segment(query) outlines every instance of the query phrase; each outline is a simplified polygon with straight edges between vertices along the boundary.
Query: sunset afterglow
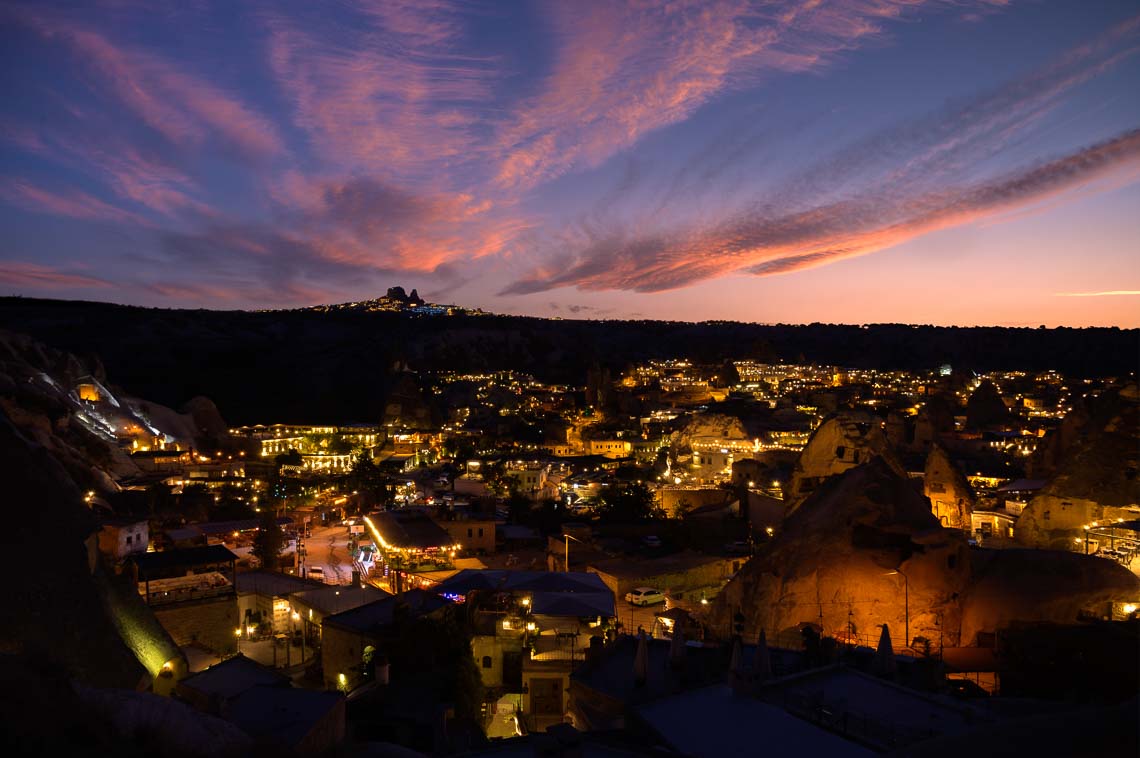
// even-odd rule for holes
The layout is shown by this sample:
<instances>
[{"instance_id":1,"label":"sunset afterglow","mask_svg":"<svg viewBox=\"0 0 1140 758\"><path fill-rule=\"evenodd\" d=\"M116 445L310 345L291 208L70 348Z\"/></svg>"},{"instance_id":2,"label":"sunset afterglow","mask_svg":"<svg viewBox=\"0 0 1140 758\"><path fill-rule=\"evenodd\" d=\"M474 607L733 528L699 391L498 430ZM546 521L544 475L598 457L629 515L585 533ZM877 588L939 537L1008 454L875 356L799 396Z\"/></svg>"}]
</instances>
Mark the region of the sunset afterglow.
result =
<instances>
[{"instance_id":1,"label":"sunset afterglow","mask_svg":"<svg viewBox=\"0 0 1140 758\"><path fill-rule=\"evenodd\" d=\"M898 1L468 3L449 0L394 2L357 0L341 3L7 3L2 12L7 90L0 127L0 216L7 231L0 253L0 293L173 307L280 308L370 299L398 282L433 302L547 317L805 322L1140 326L1140 97L1140 19L1134 2Z\"/></svg>"}]
</instances>

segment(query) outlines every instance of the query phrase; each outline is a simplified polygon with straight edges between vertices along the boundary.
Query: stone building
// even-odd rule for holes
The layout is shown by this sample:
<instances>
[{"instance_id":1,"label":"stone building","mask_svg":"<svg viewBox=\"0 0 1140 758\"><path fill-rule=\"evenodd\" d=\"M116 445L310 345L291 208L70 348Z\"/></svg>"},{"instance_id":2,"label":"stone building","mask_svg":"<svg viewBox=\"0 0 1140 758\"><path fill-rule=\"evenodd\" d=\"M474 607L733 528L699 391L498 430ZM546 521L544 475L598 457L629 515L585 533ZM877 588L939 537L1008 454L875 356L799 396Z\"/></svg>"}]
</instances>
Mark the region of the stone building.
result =
<instances>
[{"instance_id":1,"label":"stone building","mask_svg":"<svg viewBox=\"0 0 1140 758\"><path fill-rule=\"evenodd\" d=\"M930 499L932 512L943 526L971 532L971 514L976 504L976 497L969 483L941 445L935 444L927 458L924 475L924 494Z\"/></svg>"}]
</instances>

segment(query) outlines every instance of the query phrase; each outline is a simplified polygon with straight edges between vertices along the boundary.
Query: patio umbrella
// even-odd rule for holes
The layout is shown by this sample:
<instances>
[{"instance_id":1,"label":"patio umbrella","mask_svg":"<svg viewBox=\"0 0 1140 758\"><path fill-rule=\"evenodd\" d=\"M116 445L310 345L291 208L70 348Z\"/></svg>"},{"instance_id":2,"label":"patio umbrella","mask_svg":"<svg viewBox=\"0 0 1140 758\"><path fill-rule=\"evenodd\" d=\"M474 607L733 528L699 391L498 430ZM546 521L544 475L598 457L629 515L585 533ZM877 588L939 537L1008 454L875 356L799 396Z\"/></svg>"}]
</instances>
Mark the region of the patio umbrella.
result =
<instances>
[{"instance_id":1,"label":"patio umbrella","mask_svg":"<svg viewBox=\"0 0 1140 758\"><path fill-rule=\"evenodd\" d=\"M770 652L767 644L765 631L762 629L759 634L753 667L758 681L763 681L771 677L772 673Z\"/></svg>"},{"instance_id":2,"label":"patio umbrella","mask_svg":"<svg viewBox=\"0 0 1140 758\"><path fill-rule=\"evenodd\" d=\"M634 662L634 669L635 683L639 686L645 685L648 675L648 650L647 639L643 630L639 635Z\"/></svg>"},{"instance_id":3,"label":"patio umbrella","mask_svg":"<svg viewBox=\"0 0 1140 758\"><path fill-rule=\"evenodd\" d=\"M888 626L887 624L882 624L882 631L878 645L875 661L876 672L883 676L893 676L896 670L896 662Z\"/></svg>"},{"instance_id":4,"label":"patio umbrella","mask_svg":"<svg viewBox=\"0 0 1140 758\"><path fill-rule=\"evenodd\" d=\"M670 663L673 668L678 668L683 665L685 658L685 652L686 648L682 626L678 619L674 625L670 646L669 657Z\"/></svg>"}]
</instances>

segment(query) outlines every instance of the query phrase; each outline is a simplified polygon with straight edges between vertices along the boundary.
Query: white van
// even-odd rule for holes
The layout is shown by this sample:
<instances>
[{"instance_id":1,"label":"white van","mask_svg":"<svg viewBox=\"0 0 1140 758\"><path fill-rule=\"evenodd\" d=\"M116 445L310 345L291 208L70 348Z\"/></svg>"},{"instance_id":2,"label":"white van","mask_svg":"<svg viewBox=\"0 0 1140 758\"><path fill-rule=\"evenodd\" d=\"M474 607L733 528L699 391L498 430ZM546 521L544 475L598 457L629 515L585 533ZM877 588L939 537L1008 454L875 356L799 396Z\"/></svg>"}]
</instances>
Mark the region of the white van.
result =
<instances>
[{"instance_id":1,"label":"white van","mask_svg":"<svg viewBox=\"0 0 1140 758\"><path fill-rule=\"evenodd\" d=\"M324 581L324 574L322 566L312 566L307 569L308 577L315 580Z\"/></svg>"}]
</instances>

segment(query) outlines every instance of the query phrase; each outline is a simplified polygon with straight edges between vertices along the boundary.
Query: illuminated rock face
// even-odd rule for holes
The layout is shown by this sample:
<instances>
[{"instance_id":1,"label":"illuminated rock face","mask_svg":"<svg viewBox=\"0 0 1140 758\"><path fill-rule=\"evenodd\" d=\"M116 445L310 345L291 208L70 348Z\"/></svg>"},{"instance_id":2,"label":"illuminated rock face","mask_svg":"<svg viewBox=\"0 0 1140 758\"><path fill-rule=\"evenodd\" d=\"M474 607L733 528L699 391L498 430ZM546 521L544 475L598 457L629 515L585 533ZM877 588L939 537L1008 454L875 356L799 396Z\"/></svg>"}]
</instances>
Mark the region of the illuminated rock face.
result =
<instances>
[{"instance_id":1,"label":"illuminated rock face","mask_svg":"<svg viewBox=\"0 0 1140 758\"><path fill-rule=\"evenodd\" d=\"M691 446L694 439L744 440L749 438L742 421L737 417L720 414L702 413L693 416L678 433L675 440L682 448Z\"/></svg>"},{"instance_id":2,"label":"illuminated rock face","mask_svg":"<svg viewBox=\"0 0 1140 758\"><path fill-rule=\"evenodd\" d=\"M1031 622L1038 621L1073 623L1083 610L1103 615L1111 603L1134 602L1140 595L1140 578L1113 561L1062 551L1012 549L975 551L974 578L963 600L961 633L963 646L975 644L979 633L988 632L1008 626L1012 622Z\"/></svg>"},{"instance_id":3,"label":"illuminated rock face","mask_svg":"<svg viewBox=\"0 0 1140 758\"><path fill-rule=\"evenodd\" d=\"M745 566L721 594L712 612L713 627L728 628L739 610L750 634L765 628L771 639L807 622L822 626L826 635L856 634L859 641L874 645L880 624L887 623L900 642L905 635L938 640L940 631L946 645L956 644L960 620L958 601L969 579L969 553L962 533L940 528L925 498L880 457L826 482L783 522L772 542Z\"/></svg>"},{"instance_id":4,"label":"illuminated rock face","mask_svg":"<svg viewBox=\"0 0 1140 758\"><path fill-rule=\"evenodd\" d=\"M874 646L881 625L887 623L897 644L923 636L934 647L978 644L978 632L994 632L1016 621L1075 622L1080 611L1103 613L1108 602L1131 602L1140 597L1140 579L1113 562L1068 552L1012 550L997 551L968 548L964 532L939 526L926 499L882 459L874 459L824 483L782 522L773 540L757 553L724 589L710 608L709 621L715 635L731 634L737 612L744 618L745 636L754 636L763 628L770 639L787 640L804 623L819 625L825 635Z\"/></svg>"},{"instance_id":5,"label":"illuminated rock face","mask_svg":"<svg viewBox=\"0 0 1140 758\"><path fill-rule=\"evenodd\" d=\"M1137 474L1140 456L1140 410L1133 387L1096 401L1083 430L1083 440L1072 444L1064 454L1055 475L1041 492L1030 501L1015 526L1015 536L1018 542L1030 546L1071 550L1075 539L1084 537L1084 525L1096 522L1103 525L1122 520L1129 521L1140 518L1140 478Z\"/></svg>"},{"instance_id":6,"label":"illuminated rock face","mask_svg":"<svg viewBox=\"0 0 1140 758\"><path fill-rule=\"evenodd\" d=\"M960 472L941 445L934 445L927 459L924 475L924 493L931 503L931 511L943 526L969 532L971 528L971 514L976 503L976 497L964 475Z\"/></svg>"},{"instance_id":7,"label":"illuminated rock face","mask_svg":"<svg viewBox=\"0 0 1140 758\"><path fill-rule=\"evenodd\" d=\"M790 490L790 497L793 507L818 488L827 478L847 471L877 456L883 458L892 469L901 475L905 474L903 467L891 451L879 419L871 415L852 413L830 416L816 429L801 453L795 467Z\"/></svg>"}]
</instances>

